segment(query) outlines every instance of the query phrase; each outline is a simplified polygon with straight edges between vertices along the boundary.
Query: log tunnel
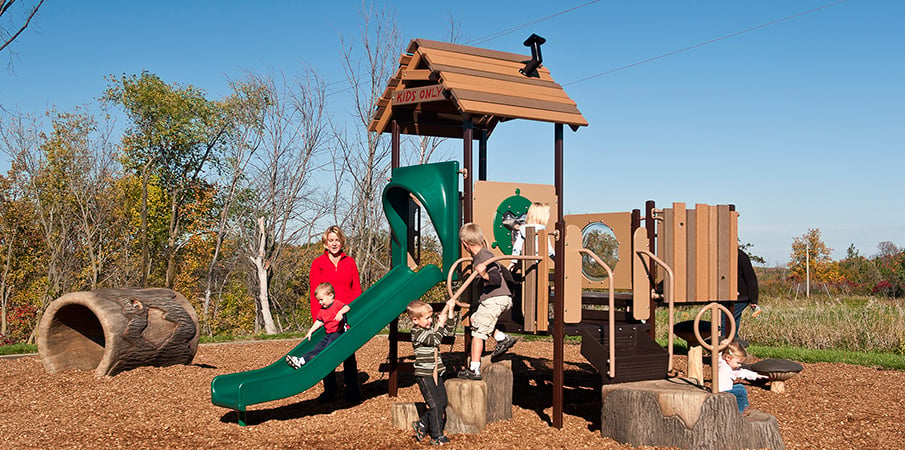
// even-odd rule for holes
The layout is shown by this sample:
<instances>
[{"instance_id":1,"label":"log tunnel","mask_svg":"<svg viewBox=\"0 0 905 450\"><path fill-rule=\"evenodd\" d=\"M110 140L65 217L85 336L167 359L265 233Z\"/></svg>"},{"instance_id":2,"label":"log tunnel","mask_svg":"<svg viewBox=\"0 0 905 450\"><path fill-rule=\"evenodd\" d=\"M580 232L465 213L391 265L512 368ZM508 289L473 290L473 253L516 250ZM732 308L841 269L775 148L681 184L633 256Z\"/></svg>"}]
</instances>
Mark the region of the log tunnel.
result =
<instances>
[{"instance_id":1,"label":"log tunnel","mask_svg":"<svg viewBox=\"0 0 905 450\"><path fill-rule=\"evenodd\" d=\"M37 340L39 352L47 372L54 373L70 370L94 370L98 378L142 366L164 366L191 363L197 350L199 336L198 320L193 307L182 295L170 289L152 288L148 289L109 289L69 293L53 301L44 313L39 326Z\"/></svg>"}]
</instances>

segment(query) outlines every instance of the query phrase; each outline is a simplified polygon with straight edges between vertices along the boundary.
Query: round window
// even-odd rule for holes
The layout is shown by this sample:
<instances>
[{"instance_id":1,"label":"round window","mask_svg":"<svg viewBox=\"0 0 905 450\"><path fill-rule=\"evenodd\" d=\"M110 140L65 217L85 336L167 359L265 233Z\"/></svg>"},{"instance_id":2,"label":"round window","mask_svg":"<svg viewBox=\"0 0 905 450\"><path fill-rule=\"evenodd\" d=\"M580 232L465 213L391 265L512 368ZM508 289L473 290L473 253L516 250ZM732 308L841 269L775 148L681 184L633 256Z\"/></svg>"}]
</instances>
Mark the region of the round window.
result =
<instances>
[{"instance_id":1,"label":"round window","mask_svg":"<svg viewBox=\"0 0 905 450\"><path fill-rule=\"evenodd\" d=\"M619 244L612 229L602 222L592 222L582 230L582 246L586 248L594 253L610 267L614 271L619 260ZM606 269L601 266L592 258L588 255L582 254L582 270L586 277L593 281L602 281L607 279L608 275Z\"/></svg>"}]
</instances>

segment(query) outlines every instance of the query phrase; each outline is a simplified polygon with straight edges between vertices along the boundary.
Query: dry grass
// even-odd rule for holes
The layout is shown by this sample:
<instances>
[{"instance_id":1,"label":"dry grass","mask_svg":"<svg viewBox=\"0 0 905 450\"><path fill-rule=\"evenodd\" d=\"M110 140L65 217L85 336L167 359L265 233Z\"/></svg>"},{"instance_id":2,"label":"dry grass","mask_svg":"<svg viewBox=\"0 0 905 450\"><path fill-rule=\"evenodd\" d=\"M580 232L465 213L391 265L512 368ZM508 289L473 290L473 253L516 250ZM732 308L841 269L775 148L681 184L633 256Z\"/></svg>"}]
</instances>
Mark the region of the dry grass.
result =
<instances>
[{"instance_id":1,"label":"dry grass","mask_svg":"<svg viewBox=\"0 0 905 450\"><path fill-rule=\"evenodd\" d=\"M743 338L755 344L764 346L791 347L905 354L905 303L894 299L871 297L850 297L834 298L823 296L814 296L808 299L762 298L760 302L764 312L755 318L751 317L749 308L744 314L739 334ZM687 306L677 310L676 321L692 320L702 306ZM658 322L665 323L667 310L661 307L658 311ZM665 327L659 327L658 331L665 338Z\"/></svg>"}]
</instances>

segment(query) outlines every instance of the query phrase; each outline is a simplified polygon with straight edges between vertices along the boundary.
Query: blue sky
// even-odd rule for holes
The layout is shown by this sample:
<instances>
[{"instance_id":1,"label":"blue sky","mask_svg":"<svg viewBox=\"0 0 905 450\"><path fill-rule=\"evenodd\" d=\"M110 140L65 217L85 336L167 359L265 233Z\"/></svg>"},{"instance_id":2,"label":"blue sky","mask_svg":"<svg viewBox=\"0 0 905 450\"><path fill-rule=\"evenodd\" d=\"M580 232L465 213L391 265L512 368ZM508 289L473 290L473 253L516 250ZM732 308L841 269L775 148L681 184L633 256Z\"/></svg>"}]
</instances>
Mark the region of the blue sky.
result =
<instances>
[{"instance_id":1,"label":"blue sky","mask_svg":"<svg viewBox=\"0 0 905 450\"><path fill-rule=\"evenodd\" d=\"M624 211L642 207L648 198L665 207L673 203L734 203L740 212L740 238L772 266L788 262L792 240L817 227L836 258L842 258L851 243L865 256L874 255L881 240L905 247L905 32L905 3L897 0L766 0L754 2L646 0L575 1L418 2L396 1L379 4L395 12L403 41L415 38L446 40L452 19L461 26L461 43L529 55L522 42L531 32L545 37L544 62L591 124L565 136L565 213ZM342 83L340 35L353 40L360 31L360 0L235 2L166 0L150 3L107 1L45 3L32 27L0 56L0 105L11 111L39 114L54 106L63 112L95 100L107 86L103 76L152 72L166 81L197 86L216 99L228 93L227 80L241 79L248 70L299 74L306 63L331 82ZM553 183L553 126L545 123L516 121L501 124L489 141L488 175L491 180ZM349 111L342 93L331 96L333 115L341 120ZM460 155L461 141L456 140L448 154Z\"/></svg>"}]
</instances>

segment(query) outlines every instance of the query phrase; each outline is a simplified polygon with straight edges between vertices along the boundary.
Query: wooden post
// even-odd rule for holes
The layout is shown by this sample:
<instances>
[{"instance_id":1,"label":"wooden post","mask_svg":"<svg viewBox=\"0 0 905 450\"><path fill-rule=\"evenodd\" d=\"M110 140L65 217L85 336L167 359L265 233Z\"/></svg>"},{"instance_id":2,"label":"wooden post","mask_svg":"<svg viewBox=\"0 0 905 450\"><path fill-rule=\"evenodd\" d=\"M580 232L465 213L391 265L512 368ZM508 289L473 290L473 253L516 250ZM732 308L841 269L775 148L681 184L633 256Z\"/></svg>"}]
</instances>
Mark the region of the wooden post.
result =
<instances>
[{"instance_id":1,"label":"wooden post","mask_svg":"<svg viewBox=\"0 0 905 450\"><path fill-rule=\"evenodd\" d=\"M704 381L702 356L704 351L700 345L689 345L687 359L687 376L696 380L699 385L703 385Z\"/></svg>"},{"instance_id":2,"label":"wooden post","mask_svg":"<svg viewBox=\"0 0 905 450\"><path fill-rule=\"evenodd\" d=\"M540 299L538 295L539 265L533 261L521 260L523 277L522 290L523 312L524 318L523 329L527 332L536 332L538 324L538 308ZM525 241L523 247L523 255L537 255L535 227L525 227Z\"/></svg>"},{"instance_id":3,"label":"wooden post","mask_svg":"<svg viewBox=\"0 0 905 450\"><path fill-rule=\"evenodd\" d=\"M563 423L564 347L564 300L565 270L556 270L556 275L554 291L554 325L553 336L554 340L553 395L553 410L552 421L555 428L562 429ZM555 267L560 268L564 267L565 246L564 195L563 162L563 123L556 123L554 127L555 166L555 184L557 203L557 215L556 230L559 234L556 243L556 249L555 254L556 260Z\"/></svg>"},{"instance_id":4,"label":"wooden post","mask_svg":"<svg viewBox=\"0 0 905 450\"><path fill-rule=\"evenodd\" d=\"M389 365L388 370L388 395L391 397L396 397L398 393L398 319L395 319L390 323L388 341L389 341L388 358ZM393 120L391 124L391 168L394 169L400 167L400 150L401 136L400 127L397 121Z\"/></svg>"}]
</instances>

